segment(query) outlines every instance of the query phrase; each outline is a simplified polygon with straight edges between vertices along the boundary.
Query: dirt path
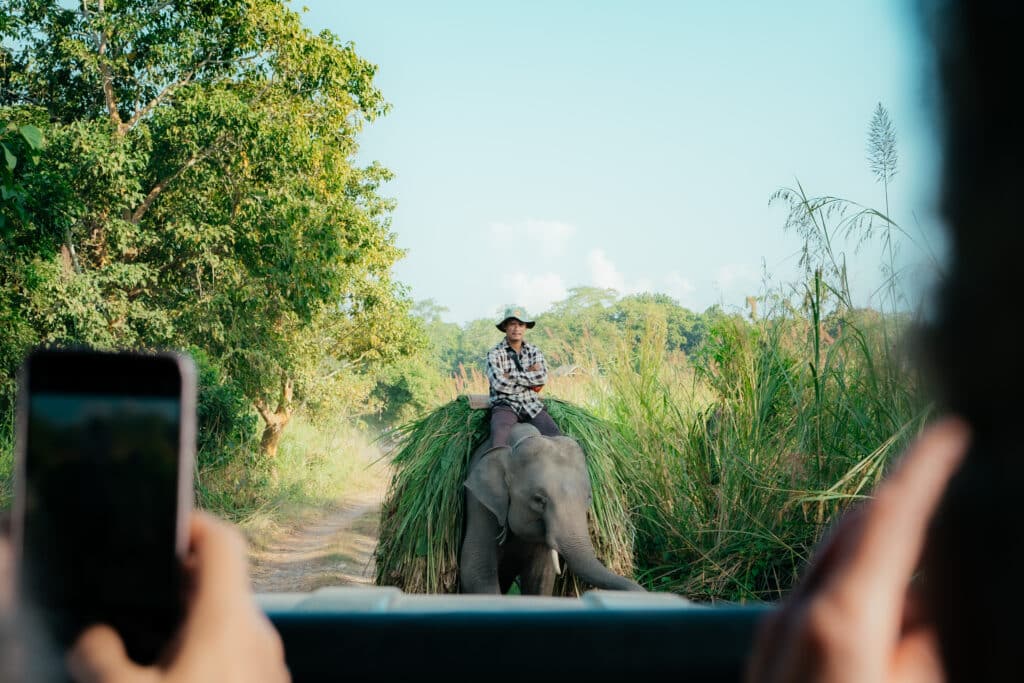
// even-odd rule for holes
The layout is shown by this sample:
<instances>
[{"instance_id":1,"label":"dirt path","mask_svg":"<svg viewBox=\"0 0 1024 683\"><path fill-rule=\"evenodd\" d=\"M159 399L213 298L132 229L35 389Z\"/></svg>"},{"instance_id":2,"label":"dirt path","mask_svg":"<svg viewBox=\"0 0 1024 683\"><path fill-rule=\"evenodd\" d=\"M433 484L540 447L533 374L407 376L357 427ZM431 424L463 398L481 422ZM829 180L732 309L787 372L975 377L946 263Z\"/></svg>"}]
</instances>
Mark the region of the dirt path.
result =
<instances>
[{"instance_id":1,"label":"dirt path","mask_svg":"<svg viewBox=\"0 0 1024 683\"><path fill-rule=\"evenodd\" d=\"M375 576L374 552L378 538L380 507L386 491L388 477L382 476L369 486L351 494L335 509L317 515L297 528L282 531L261 548L250 551L251 574L256 592L308 592L324 586L373 585Z\"/></svg>"}]
</instances>

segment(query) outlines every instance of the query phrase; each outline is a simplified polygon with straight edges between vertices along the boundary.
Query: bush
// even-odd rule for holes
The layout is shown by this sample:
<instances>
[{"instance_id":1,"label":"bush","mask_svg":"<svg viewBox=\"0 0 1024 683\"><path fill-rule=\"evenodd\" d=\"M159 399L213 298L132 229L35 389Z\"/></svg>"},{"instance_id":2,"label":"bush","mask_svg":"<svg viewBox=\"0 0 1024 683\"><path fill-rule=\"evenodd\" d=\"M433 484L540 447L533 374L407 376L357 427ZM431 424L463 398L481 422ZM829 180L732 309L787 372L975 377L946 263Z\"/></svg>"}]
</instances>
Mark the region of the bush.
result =
<instances>
[{"instance_id":1,"label":"bush","mask_svg":"<svg viewBox=\"0 0 1024 683\"><path fill-rule=\"evenodd\" d=\"M381 405L380 420L386 425L390 425L408 422L421 416L438 405L447 397L448 385L441 372L421 356L404 357L379 371L372 395Z\"/></svg>"},{"instance_id":2,"label":"bush","mask_svg":"<svg viewBox=\"0 0 1024 683\"><path fill-rule=\"evenodd\" d=\"M198 467L202 469L223 465L237 453L242 445L250 443L255 437L258 418L247 399L236 385L225 377L224 372L201 349L191 348L190 352L195 361L198 375L197 434L197 449Z\"/></svg>"}]
</instances>

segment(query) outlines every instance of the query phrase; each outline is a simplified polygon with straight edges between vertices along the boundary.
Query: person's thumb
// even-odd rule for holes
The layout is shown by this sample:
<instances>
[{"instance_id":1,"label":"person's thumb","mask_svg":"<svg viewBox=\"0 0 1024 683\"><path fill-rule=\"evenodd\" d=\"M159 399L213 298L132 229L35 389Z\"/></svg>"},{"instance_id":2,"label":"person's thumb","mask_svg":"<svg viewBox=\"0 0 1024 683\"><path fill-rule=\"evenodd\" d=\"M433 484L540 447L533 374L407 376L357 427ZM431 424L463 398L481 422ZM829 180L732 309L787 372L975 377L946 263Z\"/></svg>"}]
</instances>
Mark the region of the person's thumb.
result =
<instances>
[{"instance_id":1,"label":"person's thumb","mask_svg":"<svg viewBox=\"0 0 1024 683\"><path fill-rule=\"evenodd\" d=\"M85 630L79 637L67 657L67 668L73 679L79 683L104 683L110 681L126 681L144 683L158 680L156 671L138 665L128 657L122 640L114 629L106 625L95 625Z\"/></svg>"}]
</instances>

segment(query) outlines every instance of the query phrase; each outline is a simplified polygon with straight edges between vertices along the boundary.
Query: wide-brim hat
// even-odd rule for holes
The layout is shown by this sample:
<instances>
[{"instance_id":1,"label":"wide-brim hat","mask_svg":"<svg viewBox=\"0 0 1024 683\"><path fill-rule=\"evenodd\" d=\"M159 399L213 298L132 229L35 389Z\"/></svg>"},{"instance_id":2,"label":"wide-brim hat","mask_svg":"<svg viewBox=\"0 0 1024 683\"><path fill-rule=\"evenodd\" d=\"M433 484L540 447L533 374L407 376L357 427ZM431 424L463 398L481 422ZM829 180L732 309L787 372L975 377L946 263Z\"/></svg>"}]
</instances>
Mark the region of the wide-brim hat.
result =
<instances>
[{"instance_id":1,"label":"wide-brim hat","mask_svg":"<svg viewBox=\"0 0 1024 683\"><path fill-rule=\"evenodd\" d=\"M505 332L506 325L509 320L514 319L518 320L524 324L528 329L534 327L535 321L531 320L523 308L515 306L506 308L503 319L495 325L500 331Z\"/></svg>"}]
</instances>

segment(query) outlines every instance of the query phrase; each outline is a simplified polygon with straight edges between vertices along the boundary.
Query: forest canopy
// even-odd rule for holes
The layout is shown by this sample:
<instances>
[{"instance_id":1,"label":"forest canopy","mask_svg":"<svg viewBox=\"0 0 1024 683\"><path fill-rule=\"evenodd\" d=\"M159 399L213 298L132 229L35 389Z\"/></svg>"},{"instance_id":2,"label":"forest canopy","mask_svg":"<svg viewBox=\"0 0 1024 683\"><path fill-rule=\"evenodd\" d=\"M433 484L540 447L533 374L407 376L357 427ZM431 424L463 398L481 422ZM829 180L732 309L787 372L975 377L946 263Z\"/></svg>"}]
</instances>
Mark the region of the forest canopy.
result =
<instances>
[{"instance_id":1,"label":"forest canopy","mask_svg":"<svg viewBox=\"0 0 1024 683\"><path fill-rule=\"evenodd\" d=\"M392 202L379 191L391 174L377 163L360 168L354 161L359 130L389 109L373 80L376 68L327 30L314 35L284 3L273 0L212 0L208 2L82 1L77 6L34 0L4 0L0 5L0 118L7 152L0 265L3 295L0 360L4 365L3 401L9 416L13 371L26 348L39 343L82 343L101 348L174 347L200 350L204 360L264 418L263 452L271 453L295 405L350 399L366 385L349 380L362 364L394 358L423 342L402 287L391 278L391 267L402 254L389 227ZM40 130L40 151L8 143L11 131Z\"/></svg>"}]
</instances>

